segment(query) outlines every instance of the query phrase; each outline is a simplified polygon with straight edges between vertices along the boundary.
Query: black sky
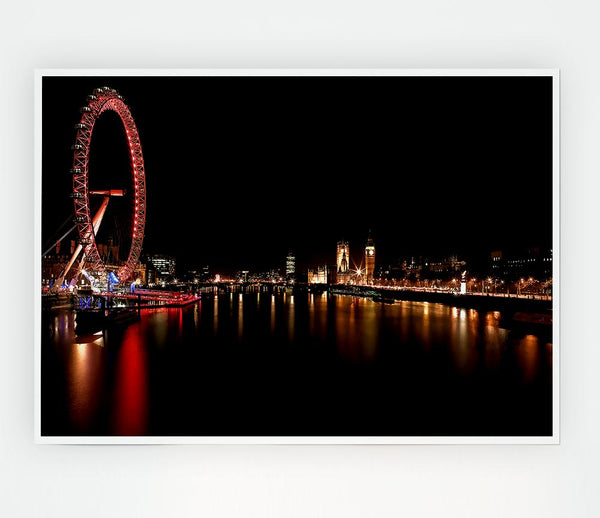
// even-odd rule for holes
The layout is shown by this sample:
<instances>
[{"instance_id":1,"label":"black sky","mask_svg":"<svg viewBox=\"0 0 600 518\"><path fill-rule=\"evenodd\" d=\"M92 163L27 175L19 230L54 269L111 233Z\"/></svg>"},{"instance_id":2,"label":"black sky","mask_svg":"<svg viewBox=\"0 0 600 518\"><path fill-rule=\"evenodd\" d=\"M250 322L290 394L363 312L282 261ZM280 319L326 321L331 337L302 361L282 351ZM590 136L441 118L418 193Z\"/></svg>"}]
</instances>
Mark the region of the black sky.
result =
<instances>
[{"instance_id":1,"label":"black sky","mask_svg":"<svg viewBox=\"0 0 600 518\"><path fill-rule=\"evenodd\" d=\"M551 77L44 77L43 100L42 244L56 238L60 224L72 214L69 168L79 108L95 87L107 85L117 89L130 107L140 133L146 169L147 216L144 252L174 254L182 268L209 263L212 270L282 268L288 248L295 250L300 267L333 261L337 239L349 240L353 259L360 261L369 228L373 233L379 263L390 263L406 255L442 256L453 253L470 258L508 247L551 246L552 226L552 81ZM93 135L90 177L91 187L116 188L129 186L127 150L123 130L117 116L108 112L100 117ZM126 219L128 199L112 202L105 231Z\"/></svg>"}]
</instances>

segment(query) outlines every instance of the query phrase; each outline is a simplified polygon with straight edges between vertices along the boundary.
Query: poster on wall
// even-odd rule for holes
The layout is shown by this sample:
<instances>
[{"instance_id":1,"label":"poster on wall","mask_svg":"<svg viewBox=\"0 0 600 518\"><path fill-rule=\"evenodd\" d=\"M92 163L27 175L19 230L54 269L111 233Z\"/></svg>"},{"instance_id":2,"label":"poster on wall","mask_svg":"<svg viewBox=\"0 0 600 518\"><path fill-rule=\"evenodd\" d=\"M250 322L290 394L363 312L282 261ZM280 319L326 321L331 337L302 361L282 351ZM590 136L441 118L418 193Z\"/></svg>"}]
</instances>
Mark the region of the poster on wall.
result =
<instances>
[{"instance_id":1,"label":"poster on wall","mask_svg":"<svg viewBox=\"0 0 600 518\"><path fill-rule=\"evenodd\" d=\"M35 401L36 443L234 443L345 444L558 443L558 345L559 173L558 72L554 70L37 70L36 75L35 165L36 169Z\"/></svg>"}]
</instances>

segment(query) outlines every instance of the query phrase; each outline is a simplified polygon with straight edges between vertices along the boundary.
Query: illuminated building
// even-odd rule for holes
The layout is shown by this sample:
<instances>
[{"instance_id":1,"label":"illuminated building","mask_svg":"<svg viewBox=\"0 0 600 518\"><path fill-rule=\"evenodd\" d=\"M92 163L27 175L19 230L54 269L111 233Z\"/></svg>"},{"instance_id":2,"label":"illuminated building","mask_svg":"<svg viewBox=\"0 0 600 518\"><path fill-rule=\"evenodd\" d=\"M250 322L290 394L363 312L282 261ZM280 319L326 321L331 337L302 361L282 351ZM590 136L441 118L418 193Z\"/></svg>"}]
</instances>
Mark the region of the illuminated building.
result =
<instances>
[{"instance_id":1,"label":"illuminated building","mask_svg":"<svg viewBox=\"0 0 600 518\"><path fill-rule=\"evenodd\" d=\"M462 294L466 294L467 290L467 284L466 277L467 271L465 271L461 274L460 293Z\"/></svg>"},{"instance_id":2,"label":"illuminated building","mask_svg":"<svg viewBox=\"0 0 600 518\"><path fill-rule=\"evenodd\" d=\"M157 272L150 265L147 267L146 274L146 281L145 285L148 286L152 287L156 285L157 283Z\"/></svg>"},{"instance_id":3,"label":"illuminated building","mask_svg":"<svg viewBox=\"0 0 600 518\"><path fill-rule=\"evenodd\" d=\"M211 282L212 279L208 265L201 267L196 266L192 269L188 270L183 277L185 281L190 282L195 284Z\"/></svg>"},{"instance_id":4,"label":"illuminated building","mask_svg":"<svg viewBox=\"0 0 600 518\"><path fill-rule=\"evenodd\" d=\"M328 281L328 270L327 266L321 266L313 270L308 270L308 284L326 284Z\"/></svg>"},{"instance_id":5,"label":"illuminated building","mask_svg":"<svg viewBox=\"0 0 600 518\"><path fill-rule=\"evenodd\" d=\"M59 240L53 250L42 257L42 286L47 287L53 285L56 280L67 265L76 245L74 240L70 242L70 251L65 249L65 248Z\"/></svg>"},{"instance_id":6,"label":"illuminated building","mask_svg":"<svg viewBox=\"0 0 600 518\"><path fill-rule=\"evenodd\" d=\"M260 272L253 272L249 270L245 270L237 271L234 277L236 283L262 283L266 282L273 283L279 283L284 281L280 269L276 269Z\"/></svg>"},{"instance_id":7,"label":"illuminated building","mask_svg":"<svg viewBox=\"0 0 600 518\"><path fill-rule=\"evenodd\" d=\"M174 257L158 254L156 255L148 256L148 261L156 273L156 281L155 279L156 284L170 280L175 276L175 272L176 262Z\"/></svg>"},{"instance_id":8,"label":"illuminated building","mask_svg":"<svg viewBox=\"0 0 600 518\"><path fill-rule=\"evenodd\" d=\"M102 259L105 263L119 264L119 246L114 244L114 239L109 236L107 244L97 243L98 251Z\"/></svg>"},{"instance_id":9,"label":"illuminated building","mask_svg":"<svg viewBox=\"0 0 600 518\"><path fill-rule=\"evenodd\" d=\"M466 268L466 261L457 259L459 258L455 255L441 259L437 258L430 259L422 257L413 257L405 259L401 263L401 269L405 278L416 279L451 279Z\"/></svg>"},{"instance_id":10,"label":"illuminated building","mask_svg":"<svg viewBox=\"0 0 600 518\"><path fill-rule=\"evenodd\" d=\"M294 282L295 274L295 258L294 254L290 251L287 256L286 259L286 269L285 273L287 282Z\"/></svg>"},{"instance_id":11,"label":"illuminated building","mask_svg":"<svg viewBox=\"0 0 600 518\"><path fill-rule=\"evenodd\" d=\"M538 247L532 247L527 249L494 251L490 253L490 270L493 276L509 280L514 280L523 277L534 277L540 279L547 279L552 277L552 249L541 249Z\"/></svg>"},{"instance_id":12,"label":"illuminated building","mask_svg":"<svg viewBox=\"0 0 600 518\"><path fill-rule=\"evenodd\" d=\"M337 269L337 284L348 284L350 276L350 264L349 244L344 241L339 241L337 244L336 265Z\"/></svg>"},{"instance_id":13,"label":"illuminated building","mask_svg":"<svg viewBox=\"0 0 600 518\"><path fill-rule=\"evenodd\" d=\"M138 283L142 285L147 285L147 265L141 262L138 262L134 268L134 272L133 281Z\"/></svg>"},{"instance_id":14,"label":"illuminated building","mask_svg":"<svg viewBox=\"0 0 600 518\"><path fill-rule=\"evenodd\" d=\"M452 275L464 269L467 263L463 260L459 260L457 256L454 255L440 260L426 261L425 266L430 276L445 274Z\"/></svg>"},{"instance_id":15,"label":"illuminated building","mask_svg":"<svg viewBox=\"0 0 600 518\"><path fill-rule=\"evenodd\" d=\"M369 234L365 248L365 278L366 284L373 284L374 273L375 269L375 248L373 240L371 236L371 232L369 230Z\"/></svg>"}]
</instances>

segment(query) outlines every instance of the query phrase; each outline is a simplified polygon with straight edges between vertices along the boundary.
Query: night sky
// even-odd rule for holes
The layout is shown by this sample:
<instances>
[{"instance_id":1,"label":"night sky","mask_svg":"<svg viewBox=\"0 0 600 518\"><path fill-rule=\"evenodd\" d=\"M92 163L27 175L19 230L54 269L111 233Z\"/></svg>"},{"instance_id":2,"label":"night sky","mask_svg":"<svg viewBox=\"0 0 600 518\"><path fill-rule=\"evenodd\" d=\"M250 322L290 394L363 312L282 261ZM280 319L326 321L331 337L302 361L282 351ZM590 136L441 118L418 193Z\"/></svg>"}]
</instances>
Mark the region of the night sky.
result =
<instances>
[{"instance_id":1,"label":"night sky","mask_svg":"<svg viewBox=\"0 0 600 518\"><path fill-rule=\"evenodd\" d=\"M552 78L546 77L44 77L43 86L42 246L58 238L62 222L72 217L71 178L68 172L80 107L95 87L106 85L117 89L131 110L139 130L146 168L147 216L143 253L162 253L176 256L179 270L208 263L213 272L283 268L288 249L296 253L299 269L335 261L336 241L348 239L353 261L361 261L368 232L371 228L379 264L392 263L407 255L442 257L453 253L468 259L487 258L492 250L533 246L552 247ZM92 140L90 178L91 188L129 188L130 174L124 132L116 114L106 113L97 122ZM126 241L130 197L111 201L98 241L113 233Z\"/></svg>"}]
</instances>

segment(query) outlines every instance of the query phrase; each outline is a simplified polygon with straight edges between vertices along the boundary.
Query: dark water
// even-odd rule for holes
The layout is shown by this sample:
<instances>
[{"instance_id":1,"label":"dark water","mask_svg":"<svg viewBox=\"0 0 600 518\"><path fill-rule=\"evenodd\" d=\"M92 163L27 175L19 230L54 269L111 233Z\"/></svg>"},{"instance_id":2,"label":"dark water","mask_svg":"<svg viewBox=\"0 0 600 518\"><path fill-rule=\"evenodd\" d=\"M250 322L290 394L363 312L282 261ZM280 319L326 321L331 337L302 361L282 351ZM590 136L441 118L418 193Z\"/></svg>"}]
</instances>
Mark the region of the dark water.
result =
<instances>
[{"instance_id":1,"label":"dark water","mask_svg":"<svg viewBox=\"0 0 600 518\"><path fill-rule=\"evenodd\" d=\"M61 313L44 326L42 344L42 435L402 435L552 435L552 346L550 338L501 328L501 314L419 302L380 303L348 296L254 292L211 295L190 308L143 310L141 320L120 331L76 337L72 312Z\"/></svg>"}]
</instances>

